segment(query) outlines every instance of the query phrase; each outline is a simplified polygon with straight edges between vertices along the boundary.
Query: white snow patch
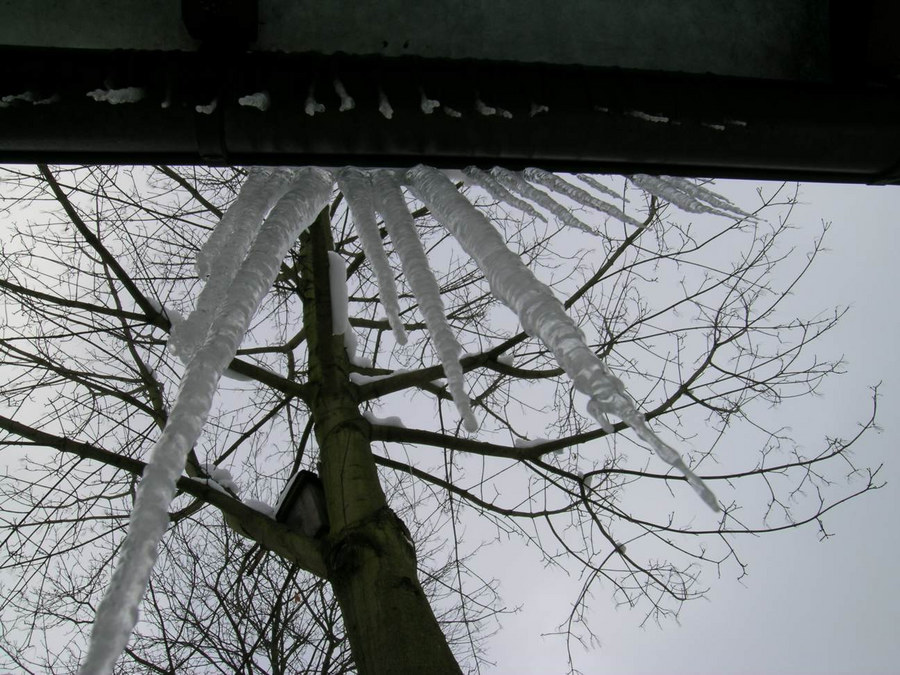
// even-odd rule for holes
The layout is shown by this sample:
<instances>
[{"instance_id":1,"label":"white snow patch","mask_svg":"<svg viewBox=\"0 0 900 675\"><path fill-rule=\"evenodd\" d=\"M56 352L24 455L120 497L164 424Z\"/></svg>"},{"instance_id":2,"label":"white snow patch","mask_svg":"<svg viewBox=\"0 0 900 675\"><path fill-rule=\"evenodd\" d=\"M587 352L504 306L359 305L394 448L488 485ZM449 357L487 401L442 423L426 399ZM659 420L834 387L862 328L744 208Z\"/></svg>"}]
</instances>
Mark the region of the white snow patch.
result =
<instances>
[{"instance_id":1,"label":"white snow patch","mask_svg":"<svg viewBox=\"0 0 900 675\"><path fill-rule=\"evenodd\" d=\"M462 118L462 113L448 106L444 106L443 109L445 114L453 118Z\"/></svg>"},{"instance_id":2,"label":"white snow patch","mask_svg":"<svg viewBox=\"0 0 900 675\"><path fill-rule=\"evenodd\" d=\"M235 493L237 492L237 486L229 470L211 465L207 464L205 468L211 479L223 487Z\"/></svg>"},{"instance_id":3,"label":"white snow patch","mask_svg":"<svg viewBox=\"0 0 900 675\"><path fill-rule=\"evenodd\" d=\"M543 105L532 103L530 111L530 117L533 117L539 114L545 113L549 112L549 108L547 105Z\"/></svg>"},{"instance_id":4,"label":"white snow patch","mask_svg":"<svg viewBox=\"0 0 900 675\"><path fill-rule=\"evenodd\" d=\"M354 372L349 375L351 381L358 385L362 385L390 378L399 375L411 372L410 370L403 369L399 369L389 373L373 376L363 374Z\"/></svg>"},{"instance_id":5,"label":"white snow patch","mask_svg":"<svg viewBox=\"0 0 900 675\"><path fill-rule=\"evenodd\" d=\"M403 428L407 428L399 416L377 417L372 411L364 411L362 415L366 420L375 425Z\"/></svg>"},{"instance_id":6,"label":"white snow patch","mask_svg":"<svg viewBox=\"0 0 900 675\"><path fill-rule=\"evenodd\" d=\"M373 364L371 359L363 356L356 355L351 358L351 363L357 367L366 368L372 368Z\"/></svg>"},{"instance_id":7,"label":"white snow patch","mask_svg":"<svg viewBox=\"0 0 900 675\"><path fill-rule=\"evenodd\" d=\"M145 92L142 88L134 87L116 89L96 89L89 92L86 95L98 102L107 102L113 105L138 102L145 97Z\"/></svg>"},{"instance_id":8,"label":"white snow patch","mask_svg":"<svg viewBox=\"0 0 900 675\"><path fill-rule=\"evenodd\" d=\"M540 437L533 439L514 438L514 447L523 449L532 448L548 443L550 440L545 438Z\"/></svg>"},{"instance_id":9,"label":"white snow patch","mask_svg":"<svg viewBox=\"0 0 900 675\"><path fill-rule=\"evenodd\" d=\"M236 381L245 382L250 382L254 381L254 378L244 375L235 371L230 368L226 368L223 372L223 377Z\"/></svg>"},{"instance_id":10,"label":"white snow patch","mask_svg":"<svg viewBox=\"0 0 900 675\"><path fill-rule=\"evenodd\" d=\"M247 499L242 503L246 506L261 513L262 514L274 520L275 519L276 511L272 506L262 501L254 499Z\"/></svg>"},{"instance_id":11,"label":"white snow patch","mask_svg":"<svg viewBox=\"0 0 900 675\"><path fill-rule=\"evenodd\" d=\"M497 356L496 360L500 363L509 366L513 366L514 360L514 355L508 351Z\"/></svg>"}]
</instances>

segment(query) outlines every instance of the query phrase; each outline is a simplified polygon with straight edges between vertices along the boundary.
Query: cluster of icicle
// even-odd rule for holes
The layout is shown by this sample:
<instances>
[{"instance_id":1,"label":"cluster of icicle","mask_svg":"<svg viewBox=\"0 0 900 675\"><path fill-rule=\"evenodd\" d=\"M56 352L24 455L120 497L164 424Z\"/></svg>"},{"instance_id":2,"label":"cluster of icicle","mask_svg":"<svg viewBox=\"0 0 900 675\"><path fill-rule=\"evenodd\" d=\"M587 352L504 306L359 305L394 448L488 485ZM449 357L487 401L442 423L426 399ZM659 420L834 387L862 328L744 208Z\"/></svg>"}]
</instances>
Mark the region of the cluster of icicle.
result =
<instances>
[{"instance_id":1,"label":"cluster of icicle","mask_svg":"<svg viewBox=\"0 0 900 675\"><path fill-rule=\"evenodd\" d=\"M406 341L393 272L376 221L380 215L429 331L465 429L475 431L478 426L466 393L460 347L445 315L439 289L402 191L407 187L452 234L485 275L493 294L517 314L525 330L543 341L580 392L588 396L587 412L607 431L612 431L609 414L624 420L665 461L681 471L710 508L719 509L715 497L675 451L653 433L620 382L588 346L582 334L559 301L506 246L496 229L458 190L443 172L419 165L409 171L342 169L333 174L323 169L254 169L197 257L197 272L206 283L189 318L174 322L168 345L186 366L179 392L163 434L154 447L138 491L127 535L111 584L97 611L90 648L79 672L83 675L108 674L128 643L168 519L168 510L190 449L197 442L221 377L234 356L256 310L270 288L289 249L328 202L336 180L347 201L365 253L373 269L387 316L398 344ZM464 171L465 180L522 212L544 219L537 205L571 227L593 232L592 228L575 217L546 190L637 227L641 224L611 204L555 175L533 168L519 174L496 167L488 172L472 167ZM644 189L689 211L744 217L732 204L689 180L666 177L633 176L630 180ZM579 180L596 191L616 196L592 177L578 175Z\"/></svg>"},{"instance_id":2,"label":"cluster of icicle","mask_svg":"<svg viewBox=\"0 0 900 675\"><path fill-rule=\"evenodd\" d=\"M551 290L537 279L516 254L510 251L500 235L483 214L458 192L446 175L432 168L420 165L405 173L405 179L415 196L426 205L432 214L454 237L483 273L493 295L513 311L528 334L538 337L553 354L578 391L588 396L587 412L609 433L613 430L608 415L614 415L626 423L666 462L682 472L689 483L713 510L719 509L715 496L684 462L678 453L655 435L626 392L623 384L587 344L582 333ZM525 175L539 179L545 186L599 210L608 211L593 203L597 198L581 199L580 190L551 174L528 170ZM506 171L494 173L527 198L527 193L521 186L523 179ZM620 212L622 220L629 218Z\"/></svg>"}]
</instances>

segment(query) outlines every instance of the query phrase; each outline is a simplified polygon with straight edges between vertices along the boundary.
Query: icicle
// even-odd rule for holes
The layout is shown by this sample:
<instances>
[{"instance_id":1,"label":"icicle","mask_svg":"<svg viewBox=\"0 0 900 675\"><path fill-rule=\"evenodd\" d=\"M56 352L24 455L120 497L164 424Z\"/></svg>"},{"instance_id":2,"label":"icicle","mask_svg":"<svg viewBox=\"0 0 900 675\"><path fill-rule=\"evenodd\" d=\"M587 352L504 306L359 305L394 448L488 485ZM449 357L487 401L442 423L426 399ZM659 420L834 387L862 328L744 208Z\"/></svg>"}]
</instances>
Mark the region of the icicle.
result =
<instances>
[{"instance_id":1,"label":"icicle","mask_svg":"<svg viewBox=\"0 0 900 675\"><path fill-rule=\"evenodd\" d=\"M571 214L563 205L552 199L549 195L533 186L517 174L500 167L494 167L490 172L501 184L552 213L566 225L596 235L594 230Z\"/></svg>"},{"instance_id":2,"label":"icicle","mask_svg":"<svg viewBox=\"0 0 900 675\"><path fill-rule=\"evenodd\" d=\"M578 187L570 184L556 175L537 168L528 168L523 171L523 176L528 180L539 183L585 206L607 214L627 224L639 227L643 224L627 215L618 208L597 198Z\"/></svg>"},{"instance_id":3,"label":"icicle","mask_svg":"<svg viewBox=\"0 0 900 675\"><path fill-rule=\"evenodd\" d=\"M479 425L471 409L465 387L464 374L460 361L461 349L445 316L439 286L429 265L428 260L394 173L386 170L379 170L372 173L377 210L381 214L411 289L416 299L446 376L450 393L467 430L474 433ZM449 182L442 174L442 179Z\"/></svg>"},{"instance_id":4,"label":"icicle","mask_svg":"<svg viewBox=\"0 0 900 675\"><path fill-rule=\"evenodd\" d=\"M196 269L199 277L207 277L215 267L219 267L221 263L218 259L222 251L234 246L229 240L236 230L247 230L255 228L253 237L260 227L265 216L275 203L285 192L294 178L294 174L291 170L264 168L251 169L234 202L226 211L219 222L198 253L196 259ZM244 252L250 248L248 243Z\"/></svg>"},{"instance_id":5,"label":"icicle","mask_svg":"<svg viewBox=\"0 0 900 675\"><path fill-rule=\"evenodd\" d=\"M589 397L588 411L607 431L612 430L606 415L614 414L625 422L667 462L684 472L690 484L711 508L719 510L714 496L696 475L690 471L674 450L656 437L627 394L623 384L587 345L581 332L550 289L540 282L515 254L508 249L500 235L483 214L467 201L441 173L431 168L420 165L407 172L407 177L418 197L455 238L484 274L493 295L516 313L525 331L539 337L571 379L576 389Z\"/></svg>"},{"instance_id":6,"label":"icicle","mask_svg":"<svg viewBox=\"0 0 900 675\"><path fill-rule=\"evenodd\" d=\"M685 211L695 213L711 213L717 215L729 216L728 214L701 202L682 190L678 187L665 181L661 177L639 174L634 174L629 179L638 187L664 200L672 203Z\"/></svg>"},{"instance_id":7,"label":"icicle","mask_svg":"<svg viewBox=\"0 0 900 675\"><path fill-rule=\"evenodd\" d=\"M429 115L433 113L435 109L439 108L442 104L437 100L431 99L426 96L424 90L420 90L421 95L420 104L421 109L424 114Z\"/></svg>"},{"instance_id":8,"label":"icicle","mask_svg":"<svg viewBox=\"0 0 900 675\"><path fill-rule=\"evenodd\" d=\"M744 212L738 208L730 201L718 194L704 187L684 178L668 176L659 176L660 179L694 198L707 203L716 208L722 209L730 214L734 214L744 217L753 218L753 216Z\"/></svg>"},{"instance_id":9,"label":"icicle","mask_svg":"<svg viewBox=\"0 0 900 675\"><path fill-rule=\"evenodd\" d=\"M392 119L394 111L384 91L379 87L379 104L378 111L387 119Z\"/></svg>"},{"instance_id":10,"label":"icicle","mask_svg":"<svg viewBox=\"0 0 900 675\"><path fill-rule=\"evenodd\" d=\"M407 338L400 316L400 307L394 277L375 218L371 179L368 173L354 167L346 167L336 174L337 183L348 203L363 250L375 273L380 297L396 340L400 344L406 344Z\"/></svg>"},{"instance_id":11,"label":"icicle","mask_svg":"<svg viewBox=\"0 0 900 675\"><path fill-rule=\"evenodd\" d=\"M339 112L351 110L355 108L355 101L348 93L342 82L337 78L332 82L336 93L339 97L341 102L339 108Z\"/></svg>"},{"instance_id":12,"label":"icicle","mask_svg":"<svg viewBox=\"0 0 900 675\"><path fill-rule=\"evenodd\" d=\"M313 221L330 196L332 180L330 175L320 169L307 169L300 172L292 188L274 208L229 290L228 298L216 320L209 337L186 368L176 401L164 430L154 447L140 483L126 538L108 590L97 610L89 649L79 672L83 675L95 675L111 673L138 619L138 608L157 556L159 543L169 524L168 508L176 492L176 482L183 471L188 450L197 442L210 409L221 374L233 357L255 312L277 275L281 261L301 231Z\"/></svg>"},{"instance_id":13,"label":"icicle","mask_svg":"<svg viewBox=\"0 0 900 675\"><path fill-rule=\"evenodd\" d=\"M594 189L618 200L622 200L622 195L617 193L613 190L604 185L590 175L582 174L576 174L576 177ZM629 202L626 198L625 203Z\"/></svg>"},{"instance_id":14,"label":"icicle","mask_svg":"<svg viewBox=\"0 0 900 675\"><path fill-rule=\"evenodd\" d=\"M636 174L628 178L637 186L658 197L674 204L679 208L685 211L695 213L707 213L737 219L751 217L739 209L727 200L709 190L683 179L665 176L652 176L641 174Z\"/></svg>"},{"instance_id":15,"label":"icicle","mask_svg":"<svg viewBox=\"0 0 900 675\"><path fill-rule=\"evenodd\" d=\"M323 113L326 109L324 105L316 101L315 94L315 87L312 83L309 88L307 97L304 106L304 113L311 117L319 113Z\"/></svg>"},{"instance_id":16,"label":"icicle","mask_svg":"<svg viewBox=\"0 0 900 675\"><path fill-rule=\"evenodd\" d=\"M200 294L194 311L180 324L173 326L168 345L172 352L186 363L204 340L218 310L238 269L262 226L263 220L278 199L282 197L296 178L296 172L291 170L253 169L242 187L236 200L229 208L197 256L197 274L202 277L208 274L209 278Z\"/></svg>"},{"instance_id":17,"label":"icicle","mask_svg":"<svg viewBox=\"0 0 900 675\"><path fill-rule=\"evenodd\" d=\"M528 203L512 194L493 176L474 166L470 166L463 170L467 181L474 185L483 189L491 195L492 197L534 217L546 222L546 218Z\"/></svg>"}]
</instances>

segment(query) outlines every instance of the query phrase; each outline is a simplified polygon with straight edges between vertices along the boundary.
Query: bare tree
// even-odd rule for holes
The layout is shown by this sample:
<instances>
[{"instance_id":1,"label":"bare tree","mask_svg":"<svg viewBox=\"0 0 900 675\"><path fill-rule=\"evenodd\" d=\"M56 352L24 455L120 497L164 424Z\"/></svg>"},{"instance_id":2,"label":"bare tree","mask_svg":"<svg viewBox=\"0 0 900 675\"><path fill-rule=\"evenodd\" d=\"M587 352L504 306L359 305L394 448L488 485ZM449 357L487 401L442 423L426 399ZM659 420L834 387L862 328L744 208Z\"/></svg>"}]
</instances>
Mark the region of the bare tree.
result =
<instances>
[{"instance_id":1,"label":"bare tree","mask_svg":"<svg viewBox=\"0 0 900 675\"><path fill-rule=\"evenodd\" d=\"M811 455L796 447L786 430L767 425L767 409L785 398L811 394L841 363L812 356L810 346L843 316L840 309L806 318L784 316L779 307L821 251L821 236L805 258L781 246L794 196L786 186L761 196L753 217L737 220L683 215L622 177L604 181L640 226L600 221L596 237L512 211L472 189L468 194L489 214L513 250L561 297L594 348L624 380L652 423L688 454L691 465L718 493L724 512L714 516L619 423L607 434L580 412L569 382L542 343L524 333L489 293L481 275L422 206L413 215L438 278L448 317L467 353L462 360L481 431L463 433L412 294L401 292L401 314L410 342L396 345L381 309L376 284L340 193L288 256L225 380L201 442L192 449L136 632L116 672L278 673L431 672L478 671L487 658L486 643L504 611L494 582L477 574L478 550L461 536L466 527L527 539L547 563L582 575L583 590L560 615L566 640L592 637L588 599L599 583L649 618L668 616L704 592L699 577L704 568L743 574L739 537L813 524L827 537L823 518L833 507L879 486L876 469L856 468L848 450L874 423L875 410L850 439L828 439ZM0 443L7 472L2 478L0 664L27 672L74 671L127 524L146 454L166 422L183 367L165 348L172 322L188 312L199 287L193 258L243 181L243 171L196 168L41 168L4 171L2 213L6 220L0 275L3 309ZM238 497L274 504L287 479L302 468L320 470L331 518L331 533L315 541L245 505ZM326 252L333 248L348 264L351 319L362 358L350 360L331 334ZM731 434L757 439L758 454L736 457L725 448ZM229 468L237 486L229 491L208 480L217 468ZM401 408L404 427L382 417ZM443 633L427 634L432 610Z\"/></svg>"}]
</instances>

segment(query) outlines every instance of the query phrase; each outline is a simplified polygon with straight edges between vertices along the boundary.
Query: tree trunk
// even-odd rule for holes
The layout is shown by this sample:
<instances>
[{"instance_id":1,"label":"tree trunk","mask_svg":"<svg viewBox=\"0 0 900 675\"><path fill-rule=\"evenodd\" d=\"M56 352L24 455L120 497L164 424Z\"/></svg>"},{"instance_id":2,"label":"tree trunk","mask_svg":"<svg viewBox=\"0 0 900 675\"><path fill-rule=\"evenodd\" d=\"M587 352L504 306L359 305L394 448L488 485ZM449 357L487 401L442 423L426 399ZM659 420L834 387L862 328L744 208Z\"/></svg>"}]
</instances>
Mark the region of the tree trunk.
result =
<instances>
[{"instance_id":1,"label":"tree trunk","mask_svg":"<svg viewBox=\"0 0 900 675\"><path fill-rule=\"evenodd\" d=\"M310 402L321 459L321 474L331 527L324 548L328 577L340 605L354 660L361 675L446 674L461 673L417 578L415 552L404 525L388 506L377 475L370 447L368 422L360 415L355 385L349 381L349 365L342 336L332 334L328 251L333 248L329 213L327 207L301 240L302 287L305 332L309 350L309 381L313 392Z\"/></svg>"}]
</instances>

